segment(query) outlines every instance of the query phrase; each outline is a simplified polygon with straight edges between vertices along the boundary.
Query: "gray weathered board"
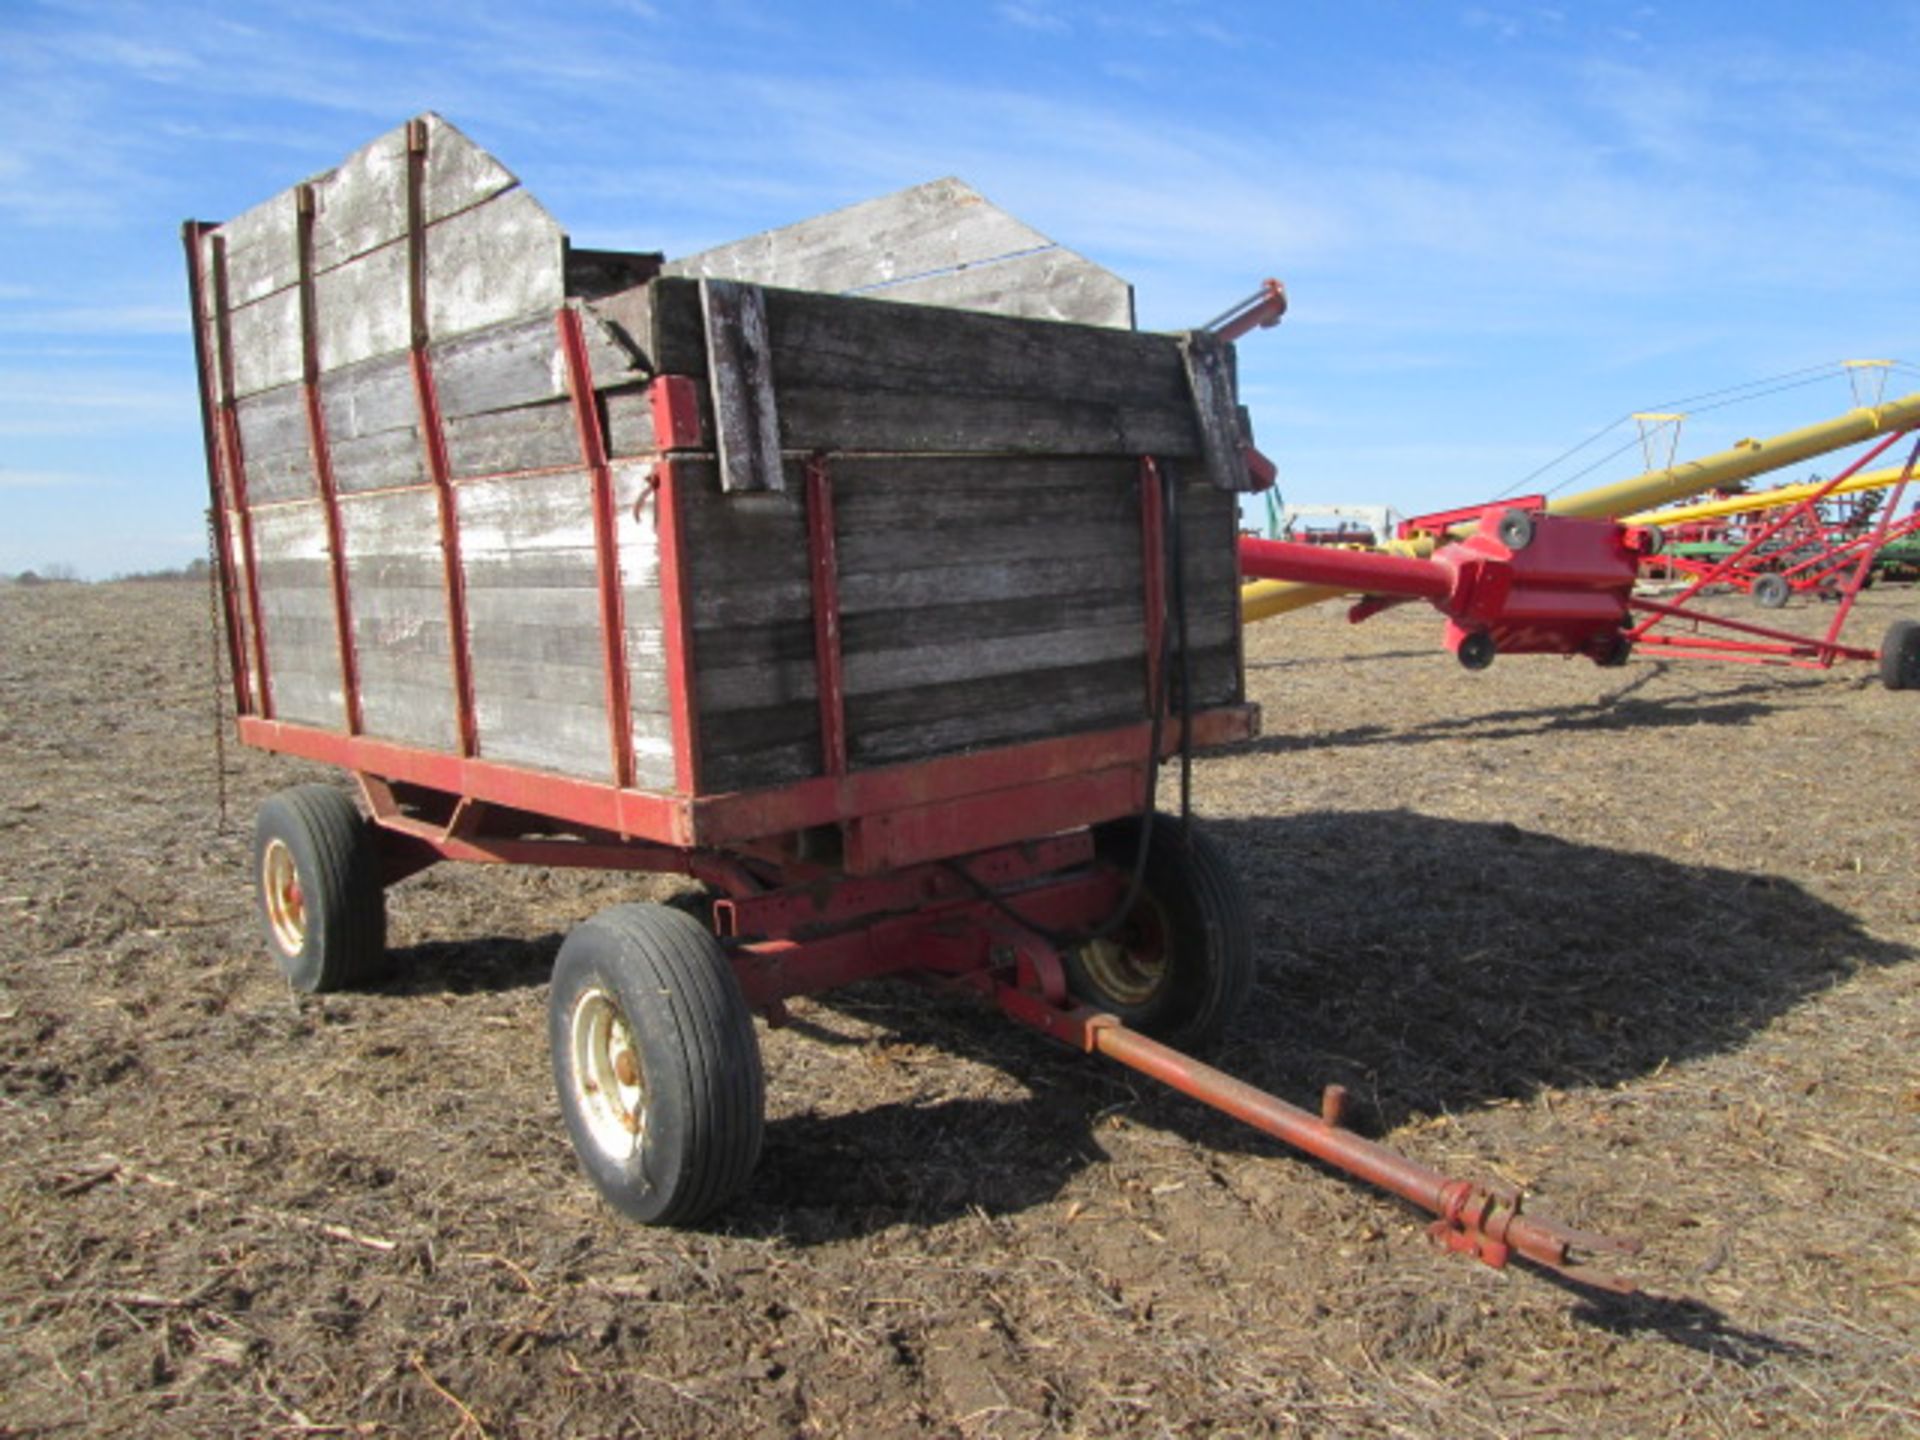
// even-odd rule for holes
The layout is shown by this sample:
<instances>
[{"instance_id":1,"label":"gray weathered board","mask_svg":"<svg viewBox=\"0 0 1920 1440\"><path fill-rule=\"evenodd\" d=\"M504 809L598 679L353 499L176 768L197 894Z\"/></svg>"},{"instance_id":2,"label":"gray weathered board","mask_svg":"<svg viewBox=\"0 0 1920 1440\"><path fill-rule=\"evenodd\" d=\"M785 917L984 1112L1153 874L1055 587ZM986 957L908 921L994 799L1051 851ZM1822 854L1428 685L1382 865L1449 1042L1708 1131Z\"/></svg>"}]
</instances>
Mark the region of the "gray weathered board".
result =
<instances>
[{"instance_id":1,"label":"gray weathered board","mask_svg":"<svg viewBox=\"0 0 1920 1440\"><path fill-rule=\"evenodd\" d=\"M1130 329L1134 325L1133 288L1122 278L1056 242L997 207L959 179L948 177L666 263L663 274L726 279L782 288L868 296L904 302Z\"/></svg>"},{"instance_id":2,"label":"gray weathered board","mask_svg":"<svg viewBox=\"0 0 1920 1440\"><path fill-rule=\"evenodd\" d=\"M258 694L257 649L265 653L276 717L338 730L348 723L321 455L328 458L366 733L443 752L460 746L442 507L455 515L478 755L601 781L612 779L593 482L580 442L555 311L579 311L610 462L636 784L666 791L677 783L659 580L659 511L646 482L659 451L645 385L659 373L691 377L700 397L705 447L676 454L701 791L768 786L823 773L802 463L825 455L834 500L848 760L856 769L1137 722L1148 714L1138 456L1158 456L1177 480L1194 704L1240 699L1235 497L1218 484L1232 422L1231 366L1205 353L1199 375L1178 338L1136 333L1105 275L948 180L699 258L655 279L658 257L577 251L509 172L443 120L415 122L426 153L409 159L407 126L385 135L333 170L207 233L198 254L211 396L231 412L243 464L226 482L236 581L259 594L257 636L249 605L238 606L242 648ZM916 300L949 299L993 272L976 310L738 284L771 277ZM429 375L444 438L444 474L431 466L420 376ZM848 216L882 226L870 255L848 239ZM1085 325L1026 318L1076 308ZM1012 283L1051 271L1061 289ZM302 254L301 190L313 214Z\"/></svg>"}]
</instances>

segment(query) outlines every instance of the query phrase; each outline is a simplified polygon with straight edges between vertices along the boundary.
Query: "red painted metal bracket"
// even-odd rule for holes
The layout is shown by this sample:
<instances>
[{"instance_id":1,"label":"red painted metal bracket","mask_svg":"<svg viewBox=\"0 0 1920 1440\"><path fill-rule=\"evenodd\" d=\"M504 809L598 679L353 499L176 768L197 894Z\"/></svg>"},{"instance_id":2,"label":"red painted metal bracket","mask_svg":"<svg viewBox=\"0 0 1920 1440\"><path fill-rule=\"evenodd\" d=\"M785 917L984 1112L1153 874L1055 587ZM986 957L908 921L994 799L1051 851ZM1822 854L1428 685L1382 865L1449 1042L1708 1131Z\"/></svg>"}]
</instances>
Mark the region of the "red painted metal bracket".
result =
<instances>
[{"instance_id":1,"label":"red painted metal bracket","mask_svg":"<svg viewBox=\"0 0 1920 1440\"><path fill-rule=\"evenodd\" d=\"M443 580L447 614L449 655L455 703L457 744L463 757L478 754L478 737L458 507L429 347L427 296L426 234L424 190L429 130L423 119L408 122L407 218L408 274L411 343L410 356L428 472L436 495L443 562Z\"/></svg>"},{"instance_id":2,"label":"red painted metal bracket","mask_svg":"<svg viewBox=\"0 0 1920 1440\"><path fill-rule=\"evenodd\" d=\"M592 380L591 363L579 309L568 305L557 312L556 319L583 464L587 468L592 488L597 590L602 648L603 690L608 723L611 770L615 786L625 790L634 784L631 693L617 527L610 462Z\"/></svg>"},{"instance_id":3,"label":"red painted metal bracket","mask_svg":"<svg viewBox=\"0 0 1920 1440\"><path fill-rule=\"evenodd\" d=\"M648 387L648 398L654 431L654 447L660 451L697 450L704 448L705 436L701 419L698 383L689 376L663 375L655 378Z\"/></svg>"},{"instance_id":4,"label":"red painted metal bracket","mask_svg":"<svg viewBox=\"0 0 1920 1440\"><path fill-rule=\"evenodd\" d=\"M257 562L242 440L237 416L225 237L215 233L211 239L218 388L218 420L222 469L230 489L233 511L238 521L244 571L247 616L254 661L254 713L270 720L274 714L270 669L264 632Z\"/></svg>"},{"instance_id":5,"label":"red painted metal bracket","mask_svg":"<svg viewBox=\"0 0 1920 1440\"><path fill-rule=\"evenodd\" d=\"M1146 657L1146 712L1150 718L1166 711L1161 672L1165 646L1167 576L1164 524L1165 508L1164 479L1157 463L1151 456L1142 456L1138 465Z\"/></svg>"},{"instance_id":6,"label":"red painted metal bracket","mask_svg":"<svg viewBox=\"0 0 1920 1440\"><path fill-rule=\"evenodd\" d=\"M809 568L816 657L816 676L823 773L831 777L845 774L849 765L843 674L837 552L832 485L826 455L816 454L806 462L804 483L808 536Z\"/></svg>"},{"instance_id":7,"label":"red painted metal bracket","mask_svg":"<svg viewBox=\"0 0 1920 1440\"><path fill-rule=\"evenodd\" d=\"M312 184L301 184L296 191L299 317L302 347L302 390L312 463L327 536L329 576L342 685L345 728L352 735L364 729L356 641L346 567L345 538L321 393L314 260L315 195Z\"/></svg>"},{"instance_id":8,"label":"red painted metal bracket","mask_svg":"<svg viewBox=\"0 0 1920 1440\"><path fill-rule=\"evenodd\" d=\"M251 687L243 646L244 629L236 586L227 485L223 478L215 400L216 385L207 337L208 318L203 273L203 248L211 227L207 222L189 221L182 225L182 237L187 259L189 297L193 320L193 341L201 418L203 443L215 541L215 561L226 633L224 637L236 715L252 712Z\"/></svg>"},{"instance_id":9,"label":"red painted metal bracket","mask_svg":"<svg viewBox=\"0 0 1920 1440\"><path fill-rule=\"evenodd\" d=\"M681 496L684 475L670 460L663 459L655 464L652 478L664 658L676 791L683 798L697 795L701 771L690 588L688 582Z\"/></svg>"}]
</instances>

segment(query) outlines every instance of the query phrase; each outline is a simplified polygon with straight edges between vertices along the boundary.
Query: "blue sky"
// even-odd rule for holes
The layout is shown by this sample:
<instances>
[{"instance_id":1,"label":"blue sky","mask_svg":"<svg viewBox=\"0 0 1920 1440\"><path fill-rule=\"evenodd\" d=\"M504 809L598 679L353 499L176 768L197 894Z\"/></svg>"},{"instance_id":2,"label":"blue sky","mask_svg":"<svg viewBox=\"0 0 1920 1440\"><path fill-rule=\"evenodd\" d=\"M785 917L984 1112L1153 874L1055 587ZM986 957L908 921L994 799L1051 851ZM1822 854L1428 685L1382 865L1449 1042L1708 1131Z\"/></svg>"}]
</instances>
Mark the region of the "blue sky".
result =
<instances>
[{"instance_id":1,"label":"blue sky","mask_svg":"<svg viewBox=\"0 0 1920 1440\"><path fill-rule=\"evenodd\" d=\"M1437 508L1491 497L1627 411L1852 357L1920 358L1920 171L1912 96L1920 3L1426 4L1403 0L1263 4L1041 0L779 4L769 0L609 0L551 8L535 3L120 3L116 0L0 0L0 572L64 563L93 578L202 554L204 484L177 227L182 218L224 219L338 159L411 114L435 108L514 169L581 245L688 252L924 180L955 173L1041 230L1134 280L1143 325L1177 329L1213 315L1271 273L1289 283L1293 315L1242 345L1244 395L1289 499ZM1853 402L1839 375L1689 422L1683 455L1837 413ZM1637 450L1592 479L1631 474Z\"/></svg>"}]
</instances>

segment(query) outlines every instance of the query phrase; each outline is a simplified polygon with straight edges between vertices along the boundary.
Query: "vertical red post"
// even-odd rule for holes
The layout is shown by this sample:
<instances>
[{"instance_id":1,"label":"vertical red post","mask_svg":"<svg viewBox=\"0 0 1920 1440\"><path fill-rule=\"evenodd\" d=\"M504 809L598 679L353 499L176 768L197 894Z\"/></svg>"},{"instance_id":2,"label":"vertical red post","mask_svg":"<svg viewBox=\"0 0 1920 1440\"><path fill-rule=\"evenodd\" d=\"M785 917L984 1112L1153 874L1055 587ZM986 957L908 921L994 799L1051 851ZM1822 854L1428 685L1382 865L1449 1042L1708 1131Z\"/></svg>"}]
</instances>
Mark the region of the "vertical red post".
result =
<instances>
[{"instance_id":1,"label":"vertical red post","mask_svg":"<svg viewBox=\"0 0 1920 1440\"><path fill-rule=\"evenodd\" d=\"M610 465L592 383L591 366L579 310L569 305L558 312L557 321L582 457L592 484L598 596L603 647L603 675L613 774L617 787L631 789L634 779L630 686L616 516Z\"/></svg>"},{"instance_id":2,"label":"vertical red post","mask_svg":"<svg viewBox=\"0 0 1920 1440\"><path fill-rule=\"evenodd\" d=\"M458 509L428 346L425 206L424 189L428 134L425 122L417 119L408 123L408 267L411 320L411 366L419 410L428 471L436 492L441 537L451 671L455 694L458 746L463 757L478 754L478 743L463 565L460 551Z\"/></svg>"},{"instance_id":3,"label":"vertical red post","mask_svg":"<svg viewBox=\"0 0 1920 1440\"><path fill-rule=\"evenodd\" d=\"M218 414L223 468L232 491L233 506L239 525L255 674L258 683L257 712L262 718L273 719L271 680L263 629L256 549L253 539L251 509L248 498L242 439L237 418L225 244L223 236L212 237L212 259L219 396Z\"/></svg>"},{"instance_id":4,"label":"vertical red post","mask_svg":"<svg viewBox=\"0 0 1920 1440\"><path fill-rule=\"evenodd\" d=\"M1920 441L1916 441L1902 469L1900 479L1884 497L1881 512L1870 538L1861 548L1861 554L1844 588L1821 650L1821 659L1828 664L1837 656L1837 641L1861 590L1866 583L1874 562L1887 540L1895 514L1915 473L1916 462L1920 462Z\"/></svg>"},{"instance_id":5,"label":"vertical red post","mask_svg":"<svg viewBox=\"0 0 1920 1440\"><path fill-rule=\"evenodd\" d=\"M680 506L680 473L669 459L658 460L653 473L656 490L653 507L657 525L658 566L667 690L675 769L675 789L688 797L698 793L700 762L691 620Z\"/></svg>"},{"instance_id":6,"label":"vertical red post","mask_svg":"<svg viewBox=\"0 0 1920 1440\"><path fill-rule=\"evenodd\" d=\"M202 269L203 244L210 225L189 220L181 229L187 259L189 298L193 321L193 340L206 465L215 536L215 559L226 631L226 642L236 714L251 713L251 686L243 646L243 629L235 583L227 487L223 471L215 402L216 381L211 370L206 330L208 325Z\"/></svg>"},{"instance_id":7,"label":"vertical red post","mask_svg":"<svg viewBox=\"0 0 1920 1440\"><path fill-rule=\"evenodd\" d=\"M1145 617L1147 714L1152 718L1161 712L1163 699L1162 668L1166 614L1166 565L1162 485L1166 482L1152 456L1142 456L1139 462L1139 484L1143 553L1143 588Z\"/></svg>"},{"instance_id":8,"label":"vertical red post","mask_svg":"<svg viewBox=\"0 0 1920 1440\"><path fill-rule=\"evenodd\" d=\"M302 389L317 490L323 509L328 542L330 578L343 691L345 725L349 734L360 734L364 728L357 663L357 651L347 578L344 534L321 395L313 253L315 204L312 186L303 184L296 191L300 318L302 342Z\"/></svg>"},{"instance_id":9,"label":"vertical red post","mask_svg":"<svg viewBox=\"0 0 1920 1440\"><path fill-rule=\"evenodd\" d=\"M837 583L837 558L831 478L825 455L810 457L804 472L809 545L809 558L816 651L816 671L823 772L837 777L847 771L847 747L841 637L841 617Z\"/></svg>"}]
</instances>

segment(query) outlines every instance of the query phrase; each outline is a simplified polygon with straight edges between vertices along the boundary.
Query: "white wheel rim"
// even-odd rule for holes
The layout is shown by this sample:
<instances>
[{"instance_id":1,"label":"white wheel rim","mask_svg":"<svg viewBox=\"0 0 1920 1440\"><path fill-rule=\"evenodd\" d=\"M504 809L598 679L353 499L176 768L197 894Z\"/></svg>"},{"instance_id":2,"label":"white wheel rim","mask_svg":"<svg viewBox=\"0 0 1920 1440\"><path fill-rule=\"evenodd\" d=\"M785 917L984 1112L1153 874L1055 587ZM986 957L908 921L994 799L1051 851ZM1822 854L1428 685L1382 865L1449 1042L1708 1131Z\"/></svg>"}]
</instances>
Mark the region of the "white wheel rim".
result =
<instances>
[{"instance_id":1,"label":"white wheel rim","mask_svg":"<svg viewBox=\"0 0 1920 1440\"><path fill-rule=\"evenodd\" d=\"M269 925L276 941L285 953L296 956L304 949L307 932L305 903L295 861L289 846L281 839L276 838L269 841L262 854L260 879L263 901Z\"/></svg>"},{"instance_id":2,"label":"white wheel rim","mask_svg":"<svg viewBox=\"0 0 1920 1440\"><path fill-rule=\"evenodd\" d=\"M625 1160L639 1148L645 1138L645 1077L636 1043L619 1005L609 993L597 987L583 992L574 1003L569 1024L569 1080L572 1103L594 1145L610 1159Z\"/></svg>"}]
</instances>

